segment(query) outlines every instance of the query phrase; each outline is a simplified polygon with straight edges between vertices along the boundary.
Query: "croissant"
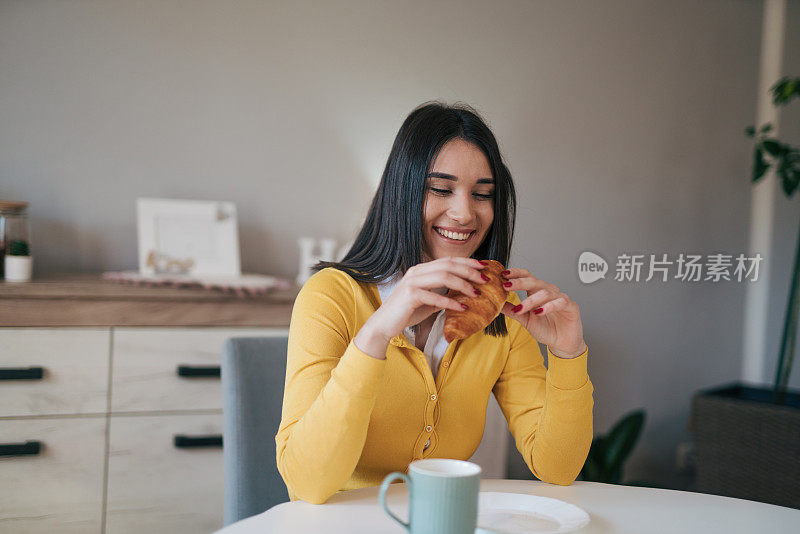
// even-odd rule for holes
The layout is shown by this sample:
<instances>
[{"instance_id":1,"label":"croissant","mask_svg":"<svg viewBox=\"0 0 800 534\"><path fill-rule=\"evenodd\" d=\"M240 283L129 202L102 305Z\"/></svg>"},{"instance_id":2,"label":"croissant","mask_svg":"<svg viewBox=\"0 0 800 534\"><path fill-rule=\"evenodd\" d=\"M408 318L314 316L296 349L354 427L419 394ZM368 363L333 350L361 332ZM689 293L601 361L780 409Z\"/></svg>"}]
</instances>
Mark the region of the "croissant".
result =
<instances>
[{"instance_id":1,"label":"croissant","mask_svg":"<svg viewBox=\"0 0 800 534\"><path fill-rule=\"evenodd\" d=\"M446 310L444 329L444 336L448 343L456 339L464 339L486 328L500 312L507 297L507 292L502 284L503 280L500 273L505 270L502 264L495 260L487 260L488 265L480 271L490 279L486 283L478 286L481 294L475 297L469 297L452 289L448 292L448 296L468 306L467 310L462 311Z\"/></svg>"}]
</instances>

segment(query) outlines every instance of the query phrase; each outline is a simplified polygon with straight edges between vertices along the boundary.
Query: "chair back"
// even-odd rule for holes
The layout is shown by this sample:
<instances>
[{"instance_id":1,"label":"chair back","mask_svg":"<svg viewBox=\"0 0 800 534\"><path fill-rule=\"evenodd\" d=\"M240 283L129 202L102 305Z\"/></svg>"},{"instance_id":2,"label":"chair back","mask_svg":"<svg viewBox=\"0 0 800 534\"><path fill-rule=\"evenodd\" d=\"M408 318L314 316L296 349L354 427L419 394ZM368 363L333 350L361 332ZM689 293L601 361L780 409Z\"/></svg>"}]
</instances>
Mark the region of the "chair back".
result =
<instances>
[{"instance_id":1,"label":"chair back","mask_svg":"<svg viewBox=\"0 0 800 534\"><path fill-rule=\"evenodd\" d=\"M286 369L287 337L228 338L224 343L221 370L223 394L224 515L225 525L265 511L275 505L289 500L286 487L277 469L275 436L280 423Z\"/></svg>"}]
</instances>

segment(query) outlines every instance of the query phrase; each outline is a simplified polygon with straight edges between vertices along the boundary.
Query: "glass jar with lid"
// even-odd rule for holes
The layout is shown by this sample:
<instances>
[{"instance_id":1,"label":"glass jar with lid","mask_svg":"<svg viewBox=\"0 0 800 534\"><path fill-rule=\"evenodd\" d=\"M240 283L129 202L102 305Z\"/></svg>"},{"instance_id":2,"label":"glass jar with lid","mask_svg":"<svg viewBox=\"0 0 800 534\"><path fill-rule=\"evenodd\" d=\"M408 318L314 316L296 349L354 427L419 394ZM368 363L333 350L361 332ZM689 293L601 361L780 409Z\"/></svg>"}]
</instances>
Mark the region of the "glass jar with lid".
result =
<instances>
[{"instance_id":1,"label":"glass jar with lid","mask_svg":"<svg viewBox=\"0 0 800 534\"><path fill-rule=\"evenodd\" d=\"M28 204L27 202L16 202L0 200L0 279L4 277L4 271L5 255L26 256L30 256L30 233L28 217L26 211Z\"/></svg>"}]
</instances>

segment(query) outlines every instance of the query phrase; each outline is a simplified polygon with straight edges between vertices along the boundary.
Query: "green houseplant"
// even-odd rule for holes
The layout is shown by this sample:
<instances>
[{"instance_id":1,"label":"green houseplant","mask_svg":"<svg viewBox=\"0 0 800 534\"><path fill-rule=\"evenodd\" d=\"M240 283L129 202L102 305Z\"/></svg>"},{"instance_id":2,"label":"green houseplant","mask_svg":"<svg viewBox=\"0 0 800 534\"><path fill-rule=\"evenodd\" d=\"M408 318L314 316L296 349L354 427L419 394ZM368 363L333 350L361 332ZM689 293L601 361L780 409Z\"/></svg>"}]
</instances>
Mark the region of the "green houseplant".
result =
<instances>
[{"instance_id":1,"label":"green houseplant","mask_svg":"<svg viewBox=\"0 0 800 534\"><path fill-rule=\"evenodd\" d=\"M757 130L753 125L744 130L747 136L755 139L754 160L751 179L753 183L761 179L770 168L774 167L786 196L791 198L800 184L800 150L769 136L772 130L772 124L766 124ZM784 322L780 353L773 390L774 397L777 402L784 401L794 358L798 321L798 291L800 287L800 233L798 233L798 240L794 262L791 288ZM784 106L795 98L800 97L800 78L785 77L771 88L774 106Z\"/></svg>"},{"instance_id":2,"label":"green houseplant","mask_svg":"<svg viewBox=\"0 0 800 534\"><path fill-rule=\"evenodd\" d=\"M645 422L645 411L637 410L626 415L615 424L607 434L594 436L587 459L580 473L582 480L615 484L621 484L624 464L630 455L639 438Z\"/></svg>"},{"instance_id":3,"label":"green houseplant","mask_svg":"<svg viewBox=\"0 0 800 534\"><path fill-rule=\"evenodd\" d=\"M9 248L8 255L13 256L30 256L30 248L27 242L22 240L15 240L10 243Z\"/></svg>"},{"instance_id":4,"label":"green houseplant","mask_svg":"<svg viewBox=\"0 0 800 534\"><path fill-rule=\"evenodd\" d=\"M773 388L763 388L737 383L699 392L693 399L691 428L694 436L698 491L718 494L800 508L800 453L800 393L788 392L787 387L792 367L797 334L800 281L800 234L798 237L791 286L783 328L780 353ZM751 182L757 182L773 167L785 193L790 199L800 184L800 150L772 136L773 126L766 124L757 128L751 125L744 133L755 141ZM800 78L785 77L770 89L774 106L783 106L800 96Z\"/></svg>"}]
</instances>

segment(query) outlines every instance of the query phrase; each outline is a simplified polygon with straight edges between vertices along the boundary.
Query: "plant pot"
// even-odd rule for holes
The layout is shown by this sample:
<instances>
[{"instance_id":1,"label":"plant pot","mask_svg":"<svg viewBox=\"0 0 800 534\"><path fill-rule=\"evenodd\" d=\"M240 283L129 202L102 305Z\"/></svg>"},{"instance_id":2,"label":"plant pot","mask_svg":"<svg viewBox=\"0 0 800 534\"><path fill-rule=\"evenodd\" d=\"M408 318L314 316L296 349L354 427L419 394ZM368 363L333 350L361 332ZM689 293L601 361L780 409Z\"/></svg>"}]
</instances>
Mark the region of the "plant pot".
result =
<instances>
[{"instance_id":1,"label":"plant pot","mask_svg":"<svg viewBox=\"0 0 800 534\"><path fill-rule=\"evenodd\" d=\"M756 388L735 383L726 386L697 393L693 400L691 421L697 465L697 489L701 492L740 498L796 508L800 508L800 411L800 392L788 392L783 404L775 404L772 389Z\"/></svg>"},{"instance_id":2,"label":"plant pot","mask_svg":"<svg viewBox=\"0 0 800 534\"><path fill-rule=\"evenodd\" d=\"M6 255L4 261L4 277L7 282L25 282L30 281L32 274L32 270L33 260L32 256L18 256Z\"/></svg>"}]
</instances>

